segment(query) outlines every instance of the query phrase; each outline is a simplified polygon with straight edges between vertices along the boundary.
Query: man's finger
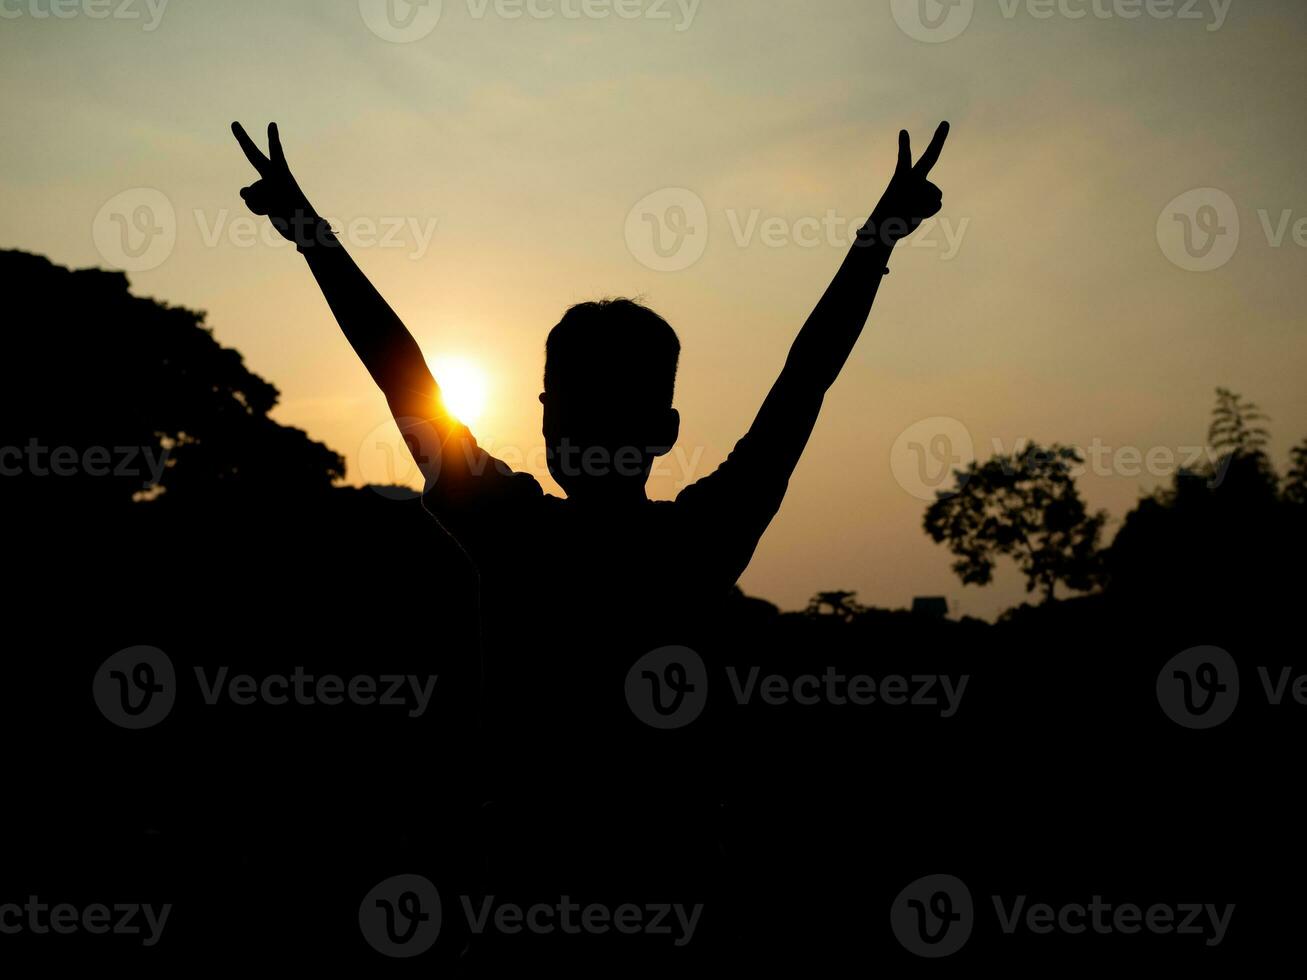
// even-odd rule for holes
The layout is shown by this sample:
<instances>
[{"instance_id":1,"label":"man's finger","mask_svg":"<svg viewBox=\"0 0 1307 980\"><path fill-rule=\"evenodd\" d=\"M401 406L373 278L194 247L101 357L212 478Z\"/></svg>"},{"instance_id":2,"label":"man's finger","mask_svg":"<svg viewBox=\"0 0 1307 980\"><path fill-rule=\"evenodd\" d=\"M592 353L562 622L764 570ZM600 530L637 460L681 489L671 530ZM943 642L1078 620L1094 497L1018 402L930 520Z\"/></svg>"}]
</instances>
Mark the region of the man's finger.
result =
<instances>
[{"instance_id":1,"label":"man's finger","mask_svg":"<svg viewBox=\"0 0 1307 980\"><path fill-rule=\"evenodd\" d=\"M269 164L268 160L251 139L239 122L233 122L231 127L234 135L249 161L260 174L264 173Z\"/></svg>"},{"instance_id":2,"label":"man's finger","mask_svg":"<svg viewBox=\"0 0 1307 980\"><path fill-rule=\"evenodd\" d=\"M268 129L268 135L271 160L275 163L281 164L285 164L285 157L279 135L277 124L274 122L269 124Z\"/></svg>"},{"instance_id":3,"label":"man's finger","mask_svg":"<svg viewBox=\"0 0 1307 980\"><path fill-rule=\"evenodd\" d=\"M911 169L912 165L910 136L907 130L901 130L899 136L898 171L905 172Z\"/></svg>"},{"instance_id":4,"label":"man's finger","mask_svg":"<svg viewBox=\"0 0 1307 980\"><path fill-rule=\"evenodd\" d=\"M265 198L261 192L260 183L240 189L240 195L251 212L257 215L266 214L268 210L265 206Z\"/></svg>"},{"instance_id":5,"label":"man's finger","mask_svg":"<svg viewBox=\"0 0 1307 980\"><path fill-rule=\"evenodd\" d=\"M929 146L918 162L915 169L918 174L923 177L929 174L937 162L950 130L949 122L941 122L935 133Z\"/></svg>"}]
</instances>

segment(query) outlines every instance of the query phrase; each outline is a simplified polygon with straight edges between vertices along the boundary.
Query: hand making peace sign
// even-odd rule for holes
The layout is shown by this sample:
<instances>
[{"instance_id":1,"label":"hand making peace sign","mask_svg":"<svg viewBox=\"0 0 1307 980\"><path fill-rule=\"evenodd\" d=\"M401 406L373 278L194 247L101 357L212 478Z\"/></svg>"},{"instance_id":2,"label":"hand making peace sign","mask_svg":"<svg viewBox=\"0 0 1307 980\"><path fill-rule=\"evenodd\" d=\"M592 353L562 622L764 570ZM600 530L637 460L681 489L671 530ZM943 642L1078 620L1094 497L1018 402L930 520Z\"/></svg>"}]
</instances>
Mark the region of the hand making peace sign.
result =
<instances>
[{"instance_id":1,"label":"hand making peace sign","mask_svg":"<svg viewBox=\"0 0 1307 980\"><path fill-rule=\"evenodd\" d=\"M286 161L276 123L270 123L268 129L269 155L265 156L238 122L232 122L232 131L249 161L260 175L260 179L239 192L253 214L269 216L274 226L287 239L299 245L310 244L318 232L319 219L291 173Z\"/></svg>"},{"instance_id":2,"label":"hand making peace sign","mask_svg":"<svg viewBox=\"0 0 1307 980\"><path fill-rule=\"evenodd\" d=\"M882 198L868 223L868 232L890 246L912 233L925 220L941 212L943 195L940 189L927 178L938 160L950 130L948 122L942 122L937 129L927 149L915 165L912 163L911 138L906 130L900 132L897 168Z\"/></svg>"}]
</instances>

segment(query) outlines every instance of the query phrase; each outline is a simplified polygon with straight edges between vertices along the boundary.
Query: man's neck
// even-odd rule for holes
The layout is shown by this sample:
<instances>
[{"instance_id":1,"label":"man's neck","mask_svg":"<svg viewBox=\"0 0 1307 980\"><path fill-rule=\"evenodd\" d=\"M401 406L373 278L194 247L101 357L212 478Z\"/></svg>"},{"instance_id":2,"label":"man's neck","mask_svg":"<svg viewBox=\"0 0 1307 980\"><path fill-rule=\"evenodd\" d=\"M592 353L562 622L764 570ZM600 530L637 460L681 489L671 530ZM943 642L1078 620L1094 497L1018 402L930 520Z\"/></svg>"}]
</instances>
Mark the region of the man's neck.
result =
<instances>
[{"instance_id":1,"label":"man's neck","mask_svg":"<svg viewBox=\"0 0 1307 980\"><path fill-rule=\"evenodd\" d=\"M630 480L622 480L600 486L586 487L578 487L568 491L567 499L586 508L598 510L616 509L625 509L647 503L648 499L645 485L642 481Z\"/></svg>"}]
</instances>

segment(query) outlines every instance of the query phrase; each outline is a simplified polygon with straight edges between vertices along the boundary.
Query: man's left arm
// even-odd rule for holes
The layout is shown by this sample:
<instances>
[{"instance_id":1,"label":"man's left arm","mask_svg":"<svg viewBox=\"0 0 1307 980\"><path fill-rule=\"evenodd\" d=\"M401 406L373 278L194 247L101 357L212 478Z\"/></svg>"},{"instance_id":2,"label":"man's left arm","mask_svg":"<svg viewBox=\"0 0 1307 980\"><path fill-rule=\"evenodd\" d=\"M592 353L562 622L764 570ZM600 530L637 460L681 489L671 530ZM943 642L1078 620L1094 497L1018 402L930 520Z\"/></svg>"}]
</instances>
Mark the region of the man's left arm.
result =
<instances>
[{"instance_id":1,"label":"man's left arm","mask_svg":"<svg viewBox=\"0 0 1307 980\"><path fill-rule=\"evenodd\" d=\"M942 209L942 191L928 180L949 133L948 123L941 123L923 157L913 165L909 133L901 131L897 168L884 194L828 288L795 339L784 366L747 433L718 470L682 491L681 499L690 505L721 504L711 509L736 515L737 532L745 539L752 537L744 563L780 504L793 471L815 426L825 395L841 371L865 325L895 245Z\"/></svg>"}]
</instances>

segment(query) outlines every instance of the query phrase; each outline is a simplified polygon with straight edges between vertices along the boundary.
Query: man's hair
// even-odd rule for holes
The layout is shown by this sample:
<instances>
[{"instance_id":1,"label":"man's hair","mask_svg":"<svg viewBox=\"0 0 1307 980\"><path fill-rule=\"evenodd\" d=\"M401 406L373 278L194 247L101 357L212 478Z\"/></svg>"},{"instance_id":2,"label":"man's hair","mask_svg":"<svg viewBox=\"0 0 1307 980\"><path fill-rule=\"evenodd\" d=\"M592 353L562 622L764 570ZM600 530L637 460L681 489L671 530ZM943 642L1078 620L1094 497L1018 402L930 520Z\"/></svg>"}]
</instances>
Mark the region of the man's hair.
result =
<instances>
[{"instance_id":1,"label":"man's hair","mask_svg":"<svg viewBox=\"0 0 1307 980\"><path fill-rule=\"evenodd\" d=\"M546 338L545 393L562 395L605 392L625 398L671 406L681 345L673 329L664 319L650 309L629 299L618 298L578 304L570 308Z\"/></svg>"}]
</instances>

